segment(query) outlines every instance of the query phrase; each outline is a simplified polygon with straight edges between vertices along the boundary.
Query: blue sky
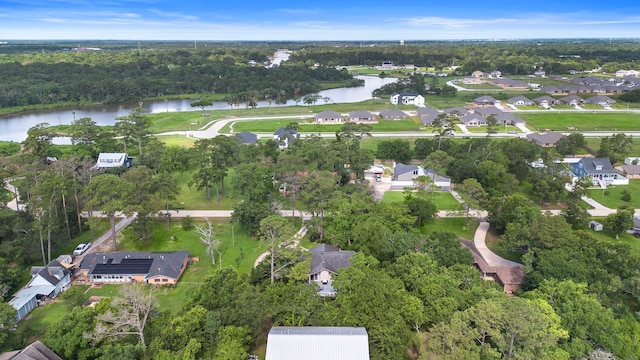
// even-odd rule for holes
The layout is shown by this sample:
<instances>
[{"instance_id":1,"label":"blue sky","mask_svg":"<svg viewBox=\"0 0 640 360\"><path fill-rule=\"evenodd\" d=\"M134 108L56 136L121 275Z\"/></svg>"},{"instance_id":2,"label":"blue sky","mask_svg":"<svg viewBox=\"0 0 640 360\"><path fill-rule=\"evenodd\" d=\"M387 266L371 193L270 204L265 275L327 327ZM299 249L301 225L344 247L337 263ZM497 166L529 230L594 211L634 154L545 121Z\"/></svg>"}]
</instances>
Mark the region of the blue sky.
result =
<instances>
[{"instance_id":1,"label":"blue sky","mask_svg":"<svg viewBox=\"0 0 640 360\"><path fill-rule=\"evenodd\" d=\"M15 39L100 39L153 40L417 40L444 39L516 39L539 38L640 38L640 2L636 0L587 1L565 0L516 1L512 0L477 1L463 0L454 1L434 0L412 1L290 1L220 0L216 1L186 0L0 0L0 40Z\"/></svg>"}]
</instances>

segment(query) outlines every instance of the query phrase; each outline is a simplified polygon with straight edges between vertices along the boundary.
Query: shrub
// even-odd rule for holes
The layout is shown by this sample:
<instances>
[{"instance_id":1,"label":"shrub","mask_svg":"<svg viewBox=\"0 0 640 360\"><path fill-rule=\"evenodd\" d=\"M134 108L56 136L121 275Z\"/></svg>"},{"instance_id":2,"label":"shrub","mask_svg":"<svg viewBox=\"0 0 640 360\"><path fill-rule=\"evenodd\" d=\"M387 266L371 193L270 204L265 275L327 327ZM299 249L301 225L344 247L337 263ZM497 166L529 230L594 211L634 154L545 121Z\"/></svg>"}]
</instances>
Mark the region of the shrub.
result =
<instances>
[{"instance_id":1,"label":"shrub","mask_svg":"<svg viewBox=\"0 0 640 360\"><path fill-rule=\"evenodd\" d=\"M181 223L182 229L186 231L192 230L194 227L193 220L188 214L186 217L182 218Z\"/></svg>"}]
</instances>

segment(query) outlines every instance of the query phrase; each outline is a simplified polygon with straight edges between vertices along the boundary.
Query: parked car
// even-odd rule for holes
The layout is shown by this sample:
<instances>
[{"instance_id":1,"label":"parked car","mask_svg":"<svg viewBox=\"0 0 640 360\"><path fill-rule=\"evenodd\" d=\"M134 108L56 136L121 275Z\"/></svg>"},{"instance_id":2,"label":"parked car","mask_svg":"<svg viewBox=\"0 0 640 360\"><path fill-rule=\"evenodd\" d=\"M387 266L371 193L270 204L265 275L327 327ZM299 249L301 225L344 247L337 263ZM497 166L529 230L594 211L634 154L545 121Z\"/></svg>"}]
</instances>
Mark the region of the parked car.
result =
<instances>
[{"instance_id":1,"label":"parked car","mask_svg":"<svg viewBox=\"0 0 640 360\"><path fill-rule=\"evenodd\" d=\"M81 255L88 250L91 245L91 243L82 243L77 246L73 252L73 255L77 256Z\"/></svg>"},{"instance_id":2,"label":"parked car","mask_svg":"<svg viewBox=\"0 0 640 360\"><path fill-rule=\"evenodd\" d=\"M640 238L640 231L636 230L636 232L635 230L633 234L636 238Z\"/></svg>"},{"instance_id":3,"label":"parked car","mask_svg":"<svg viewBox=\"0 0 640 360\"><path fill-rule=\"evenodd\" d=\"M517 134L517 131L515 130L511 130L507 132L510 134Z\"/></svg>"}]
</instances>

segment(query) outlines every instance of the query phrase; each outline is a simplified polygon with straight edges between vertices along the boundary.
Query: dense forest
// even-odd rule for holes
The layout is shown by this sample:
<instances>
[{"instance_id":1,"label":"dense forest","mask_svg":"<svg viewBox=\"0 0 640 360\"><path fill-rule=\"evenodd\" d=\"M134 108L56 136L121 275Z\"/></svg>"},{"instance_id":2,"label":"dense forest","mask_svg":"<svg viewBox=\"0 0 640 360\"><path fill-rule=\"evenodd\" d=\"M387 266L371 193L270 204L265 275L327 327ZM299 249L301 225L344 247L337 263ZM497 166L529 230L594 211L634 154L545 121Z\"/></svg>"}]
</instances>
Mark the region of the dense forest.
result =
<instances>
[{"instance_id":1,"label":"dense forest","mask_svg":"<svg viewBox=\"0 0 640 360\"><path fill-rule=\"evenodd\" d=\"M297 65L290 65L268 68L262 65L276 49L257 49L239 50L235 49L191 50L98 51L82 53L72 52L60 52L45 54L0 55L0 107L8 107L62 103L117 103L138 101L145 98L187 94L225 94L222 98L231 103L237 103L267 99L277 102L321 90L321 83L338 83L355 86L360 83L345 72L328 67L313 68ZM252 61L259 65L249 65Z\"/></svg>"},{"instance_id":2,"label":"dense forest","mask_svg":"<svg viewBox=\"0 0 640 360\"><path fill-rule=\"evenodd\" d=\"M154 242L154 229L169 219L155 217L157 210L175 208L176 176L189 173L190 189L201 191L203 202L233 198L233 222L255 237L255 244L271 244L274 267L267 260L245 275L228 266L203 275L199 283L173 300L182 302L178 313L156 311L157 299L174 291L122 286L120 296L91 307L79 306L86 300L80 287L73 287L61 296L68 311L44 330L41 340L65 359L239 359L265 341L269 326L365 326L369 335L371 359L565 359L638 358L640 330L637 311L640 294L640 260L626 244L599 240L584 230L590 216L579 202L586 190L579 182L573 192L564 191L565 176L554 159L585 143L578 133L557 150L544 149L522 139L494 140L487 138L454 141L445 131L434 138L416 139L413 150L408 140L393 139L380 142L375 153L360 146L371 129L366 125L347 124L330 140L314 136L296 140L284 151L272 140L258 146L241 145L236 138L223 136L198 140L191 149L164 145L148 134L149 118L135 109L115 130L115 134L87 119L78 119L69 128L73 145L66 147L52 145L52 131L46 124L31 128L22 153L10 148L2 159L2 179L14 178L26 207L25 211L0 210L0 270L4 298L21 285L19 276L32 264L45 264L73 241L75 234L92 230L96 224L80 217L78 212L100 207L111 218L115 212L137 213L133 234L139 243ZM431 199L435 190L424 180L416 192L407 192L401 202L376 202L362 176L375 157L395 161L417 160L452 177L465 201L475 208L486 209L506 252L526 265L527 283L516 296L506 296L494 282L485 281L471 264L472 256L449 231L430 231L437 209ZM336 299L319 298L307 280L310 255L302 249L288 246L296 221L276 214L276 208L292 208L314 214L306 224L310 241L357 251L349 268L342 269L334 283ZM99 151L126 151L137 156L134 168L127 171L94 172L92 160ZM148 317L148 321L125 332L109 332L108 321ZM5 302L0 310L2 338L8 337L12 311ZM563 203L563 214L554 216L540 212L542 203ZM530 168L526 163L541 157L553 172ZM623 136L607 138L603 146L627 143L631 140ZM59 160L47 164L41 159L56 154ZM25 345L29 338L13 339L11 344ZM604 224L614 229L614 216ZM521 193L523 186L532 188L529 194Z\"/></svg>"}]
</instances>

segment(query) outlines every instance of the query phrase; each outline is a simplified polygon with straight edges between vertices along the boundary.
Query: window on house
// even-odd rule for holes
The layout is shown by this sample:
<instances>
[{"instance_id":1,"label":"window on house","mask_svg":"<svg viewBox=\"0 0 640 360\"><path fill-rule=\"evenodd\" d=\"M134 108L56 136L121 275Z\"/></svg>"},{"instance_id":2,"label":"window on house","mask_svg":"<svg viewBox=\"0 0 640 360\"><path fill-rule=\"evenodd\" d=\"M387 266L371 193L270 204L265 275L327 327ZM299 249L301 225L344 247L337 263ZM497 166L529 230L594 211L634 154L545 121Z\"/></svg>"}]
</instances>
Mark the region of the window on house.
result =
<instances>
[{"instance_id":1,"label":"window on house","mask_svg":"<svg viewBox=\"0 0 640 360\"><path fill-rule=\"evenodd\" d=\"M160 279L154 279L154 282L160 282Z\"/></svg>"},{"instance_id":2,"label":"window on house","mask_svg":"<svg viewBox=\"0 0 640 360\"><path fill-rule=\"evenodd\" d=\"M168 282L168 279L164 278L163 277L162 282Z\"/></svg>"}]
</instances>

